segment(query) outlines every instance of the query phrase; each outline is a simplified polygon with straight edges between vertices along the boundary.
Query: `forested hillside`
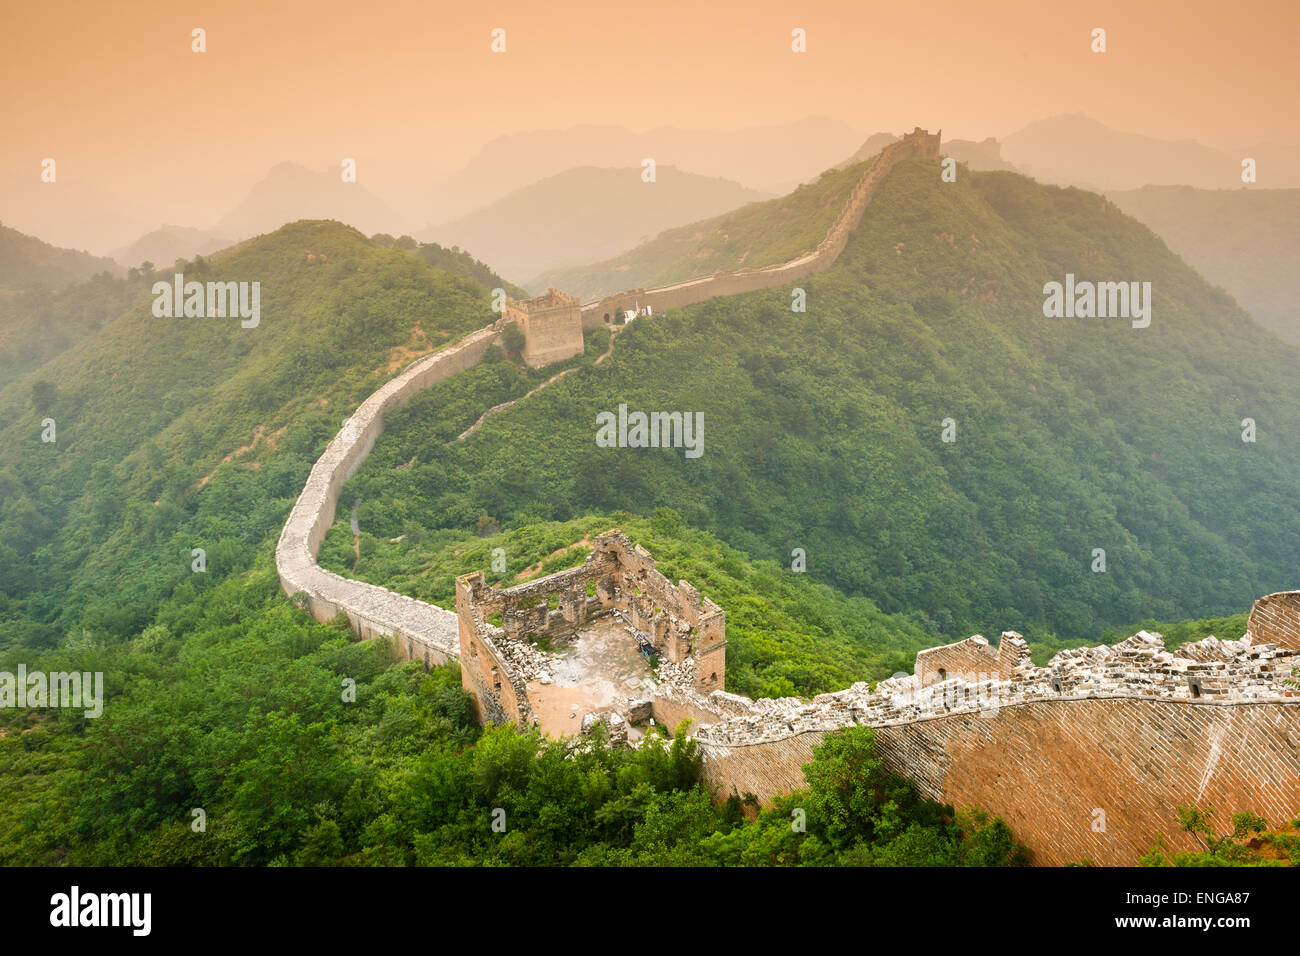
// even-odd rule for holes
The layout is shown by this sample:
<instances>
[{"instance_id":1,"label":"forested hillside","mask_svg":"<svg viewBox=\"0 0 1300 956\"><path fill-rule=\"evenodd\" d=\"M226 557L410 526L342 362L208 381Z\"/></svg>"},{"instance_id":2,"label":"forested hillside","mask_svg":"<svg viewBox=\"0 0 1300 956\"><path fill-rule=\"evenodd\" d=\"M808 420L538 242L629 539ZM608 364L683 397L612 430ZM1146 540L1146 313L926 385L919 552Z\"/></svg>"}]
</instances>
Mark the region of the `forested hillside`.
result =
<instances>
[{"instance_id":1,"label":"forested hillside","mask_svg":"<svg viewBox=\"0 0 1300 956\"><path fill-rule=\"evenodd\" d=\"M0 288L51 288L86 279L100 272L116 274L123 270L113 259L95 256L83 251L57 247L0 224Z\"/></svg>"},{"instance_id":2,"label":"forested hillside","mask_svg":"<svg viewBox=\"0 0 1300 956\"><path fill-rule=\"evenodd\" d=\"M145 293L148 287L138 275L130 280L115 278L107 272L101 272L91 280L69 284L56 289L37 288L18 291L0 291L0 387L33 370L97 331Z\"/></svg>"},{"instance_id":3,"label":"forested hillside","mask_svg":"<svg viewBox=\"0 0 1300 956\"><path fill-rule=\"evenodd\" d=\"M892 612L918 613L928 628L951 639L1014 628L1036 641L1092 638L1108 626L1242 612L1257 595L1293 585L1300 548L1300 447L1287 438L1300 430L1300 382L1293 373L1298 356L1179 260L1145 228L1093 193L1042 186L1012 173L966 173L954 184L940 184L937 165L914 161L897 168L881 187L842 257L830 271L807 279L808 313L791 312L789 290L778 289L708 302L635 324L620 334L610 360L566 379L488 423L462 443L446 445L446 426L414 405L387 432L342 499L362 498L362 527L377 537L397 537L410 527L473 529L485 516L507 528L619 509L644 515L664 506L752 556L789 565L792 548L806 549L810 575ZM1045 319L1042 286L1066 276L1152 282L1155 295L1150 328L1134 329L1128 319ZM600 448L594 442L596 414L624 403L632 409L703 412L706 451L694 461L674 450ZM474 379L442 385L473 407ZM1257 422L1257 442L1242 442L1244 418ZM954 420L956 442L942 441L944 419Z\"/></svg>"},{"instance_id":4,"label":"forested hillside","mask_svg":"<svg viewBox=\"0 0 1300 956\"><path fill-rule=\"evenodd\" d=\"M428 266L407 252L377 245L337 222L299 222L184 269L187 279L261 282L261 318L257 328L242 328L239 318L155 318L147 279L128 280L108 291L83 291L99 329L0 392L0 471L4 503L0 532L0 585L20 629L34 629L52 639L75 624L119 636L133 633L152 621L158 601L179 585L191 587L191 548L206 548L215 574L247 565L253 549L277 529L316 455L359 401L412 357L492 320L488 289ZM45 419L56 422L55 442L41 441Z\"/></svg>"}]
</instances>

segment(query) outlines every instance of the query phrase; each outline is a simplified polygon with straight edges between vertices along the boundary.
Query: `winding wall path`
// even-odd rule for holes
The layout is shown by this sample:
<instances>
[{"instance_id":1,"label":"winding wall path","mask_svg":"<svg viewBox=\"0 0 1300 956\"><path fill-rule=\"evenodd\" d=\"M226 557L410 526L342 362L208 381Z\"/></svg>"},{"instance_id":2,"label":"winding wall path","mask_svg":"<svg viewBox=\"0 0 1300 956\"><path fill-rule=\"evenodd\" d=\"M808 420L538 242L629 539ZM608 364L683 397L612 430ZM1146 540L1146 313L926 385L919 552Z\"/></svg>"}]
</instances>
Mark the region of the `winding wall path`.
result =
<instances>
[{"instance_id":1,"label":"winding wall path","mask_svg":"<svg viewBox=\"0 0 1300 956\"><path fill-rule=\"evenodd\" d=\"M415 393L479 363L490 344L499 344L502 324L499 320L455 344L417 360L365 400L318 459L284 527L276 549L277 570L283 590L291 596L299 595L315 618L326 621L344 612L361 638L392 635L405 656L437 665L456 658L458 650L457 620L454 613L377 586L349 579L319 567L315 559L334 518L341 488L359 468L383 430L385 413L404 404ZM937 158L941 136L917 129L881 152L853 190L847 203L816 250L789 262L760 269L725 272L656 289L629 291L583 306L583 326L602 325L605 310L633 302L663 308L683 306L716 297L778 286L833 265L857 226L877 186L897 163L915 157ZM473 432L491 413L515 403L510 402L489 410L457 440ZM567 374L567 370L540 386L534 392Z\"/></svg>"},{"instance_id":2,"label":"winding wall path","mask_svg":"<svg viewBox=\"0 0 1300 956\"><path fill-rule=\"evenodd\" d=\"M289 596L302 595L308 609L318 620L329 620L343 612L363 639L387 634L396 638L405 657L423 660L427 664L441 664L455 659L459 645L456 614L384 588L346 578L319 567L315 557L334 518L342 486L355 474L384 428L384 414L405 404L414 393L479 363L489 346L500 342L499 322L474 332L457 343L418 360L366 399L327 447L313 467L304 488L288 517L276 548L276 564L281 585Z\"/></svg>"}]
</instances>

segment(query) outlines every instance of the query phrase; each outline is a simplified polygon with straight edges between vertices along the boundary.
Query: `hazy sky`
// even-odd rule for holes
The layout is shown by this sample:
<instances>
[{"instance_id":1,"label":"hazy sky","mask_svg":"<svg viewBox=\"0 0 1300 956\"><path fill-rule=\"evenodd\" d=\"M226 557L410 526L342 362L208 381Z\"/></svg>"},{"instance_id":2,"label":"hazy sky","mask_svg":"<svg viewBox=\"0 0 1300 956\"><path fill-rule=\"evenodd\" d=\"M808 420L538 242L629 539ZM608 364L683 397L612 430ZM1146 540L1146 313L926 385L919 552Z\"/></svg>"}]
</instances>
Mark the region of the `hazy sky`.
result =
<instances>
[{"instance_id":1,"label":"hazy sky","mask_svg":"<svg viewBox=\"0 0 1300 956\"><path fill-rule=\"evenodd\" d=\"M293 160L319 169L352 155L374 184L395 184L445 176L463 165L483 143L504 132L587 123L621 124L641 131L658 125L728 129L824 114L863 131L943 128L946 138L1003 136L1038 118L1079 110L1117 129L1228 147L1297 140L1293 125L1300 74L1294 45L1300 32L1300 3L1284 0L1243 3L1038 0L1034 2L893 3L732 0L567 0L483 3L226 0L188 3L129 0L113 3L0 0L7 7L0 39L0 130L0 221L30 206L44 156L57 158L61 188L116 195L148 206L147 218L207 227L276 162ZM1107 28L1109 52L1090 53L1090 30ZM789 35L796 26L807 30L807 54L792 54ZM207 53L190 52L192 28L207 29ZM493 27L506 29L507 53L489 51Z\"/></svg>"}]
</instances>

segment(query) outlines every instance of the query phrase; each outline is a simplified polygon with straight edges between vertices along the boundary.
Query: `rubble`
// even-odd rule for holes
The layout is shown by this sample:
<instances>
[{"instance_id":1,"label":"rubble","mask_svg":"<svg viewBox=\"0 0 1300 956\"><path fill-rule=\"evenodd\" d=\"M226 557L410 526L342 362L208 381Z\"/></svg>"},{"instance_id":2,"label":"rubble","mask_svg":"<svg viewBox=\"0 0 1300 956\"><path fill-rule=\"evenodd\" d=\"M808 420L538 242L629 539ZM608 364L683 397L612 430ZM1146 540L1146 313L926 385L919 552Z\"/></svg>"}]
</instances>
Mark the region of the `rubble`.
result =
<instances>
[{"instance_id":1,"label":"rubble","mask_svg":"<svg viewBox=\"0 0 1300 956\"><path fill-rule=\"evenodd\" d=\"M1220 640L1212 636L1169 652L1160 635L1141 631L1116 645L1065 649L1054 656L1044 668L1020 663L1007 678L968 680L959 675L924 687L915 675L882 680L873 691L863 682L842 691L820 695L807 702L793 698L754 700L752 712L699 728L696 735L703 743L736 745L776 740L809 731L826 731L854 725L888 726L962 712L996 713L999 708L1041 700L1100 698L1140 698L1208 704L1278 701L1300 696L1291 679L1300 659L1300 649Z\"/></svg>"}]
</instances>

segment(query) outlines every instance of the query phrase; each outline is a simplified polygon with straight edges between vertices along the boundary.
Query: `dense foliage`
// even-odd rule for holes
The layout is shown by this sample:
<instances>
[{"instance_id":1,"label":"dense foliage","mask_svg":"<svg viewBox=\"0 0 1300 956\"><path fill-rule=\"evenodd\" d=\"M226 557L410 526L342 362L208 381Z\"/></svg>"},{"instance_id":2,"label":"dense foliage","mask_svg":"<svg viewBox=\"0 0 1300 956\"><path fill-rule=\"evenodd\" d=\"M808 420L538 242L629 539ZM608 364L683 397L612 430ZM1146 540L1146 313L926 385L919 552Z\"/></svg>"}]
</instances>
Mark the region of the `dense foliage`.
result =
<instances>
[{"instance_id":1,"label":"dense foliage","mask_svg":"<svg viewBox=\"0 0 1300 956\"><path fill-rule=\"evenodd\" d=\"M261 321L257 328L241 328L238 318L155 318L147 280L97 296L100 308L129 302L118 315L95 311L103 327L0 391L0 620L13 615L15 629L44 633L46 641L82 626L119 637L134 633L152 621L159 600L191 578L191 548L202 547L222 570L245 566L252 553L282 522L312 462L352 409L412 356L485 324L493 317L487 289L428 266L404 251L379 247L337 222L300 222L184 269L187 279L261 282ZM56 421L56 442L40 440L46 417Z\"/></svg>"},{"instance_id":2,"label":"dense foliage","mask_svg":"<svg viewBox=\"0 0 1300 956\"><path fill-rule=\"evenodd\" d=\"M111 705L97 721L67 710L0 710L0 772L7 785L0 806L0 864L267 865L805 864L996 865L1024 859L1005 824L973 812L959 814L919 798L909 783L885 771L874 754L869 729L830 738L806 772L809 786L756 816L737 801L715 805L699 780L699 758L687 737L653 738L638 750L612 749L597 741L581 748L500 727L480 732L454 666L424 672L416 663L394 664L386 642L358 643L344 624L316 624L284 598L269 567L260 566L196 595L179 595L160 607L157 621L128 642L44 652L27 661L33 668L89 667L108 673Z\"/></svg>"},{"instance_id":3,"label":"dense foliage","mask_svg":"<svg viewBox=\"0 0 1300 956\"><path fill-rule=\"evenodd\" d=\"M1202 849L1194 851L1170 852L1162 836L1158 837L1155 846L1139 861L1139 865L1151 867L1293 866L1300 862L1300 818L1289 820L1280 828L1270 829L1266 818L1247 812L1234 814L1231 821L1231 830L1225 833L1218 832L1213 820L1213 808L1200 808L1191 805L1178 808L1178 824L1180 829L1193 837Z\"/></svg>"},{"instance_id":4,"label":"dense foliage","mask_svg":"<svg viewBox=\"0 0 1300 956\"><path fill-rule=\"evenodd\" d=\"M108 272L101 272L88 281L75 283L54 289L28 288L21 290L0 290L0 388L37 368L99 330L106 323L147 294L147 285L138 274L129 279L115 278Z\"/></svg>"},{"instance_id":5,"label":"dense foliage","mask_svg":"<svg viewBox=\"0 0 1300 956\"><path fill-rule=\"evenodd\" d=\"M447 272L467 278L488 289L502 288L513 298L526 298L527 292L502 278L489 266L457 246L446 248L433 242L421 243L406 235L387 243L390 238L380 233L371 239L378 244L390 244L412 252L429 265Z\"/></svg>"}]
</instances>

